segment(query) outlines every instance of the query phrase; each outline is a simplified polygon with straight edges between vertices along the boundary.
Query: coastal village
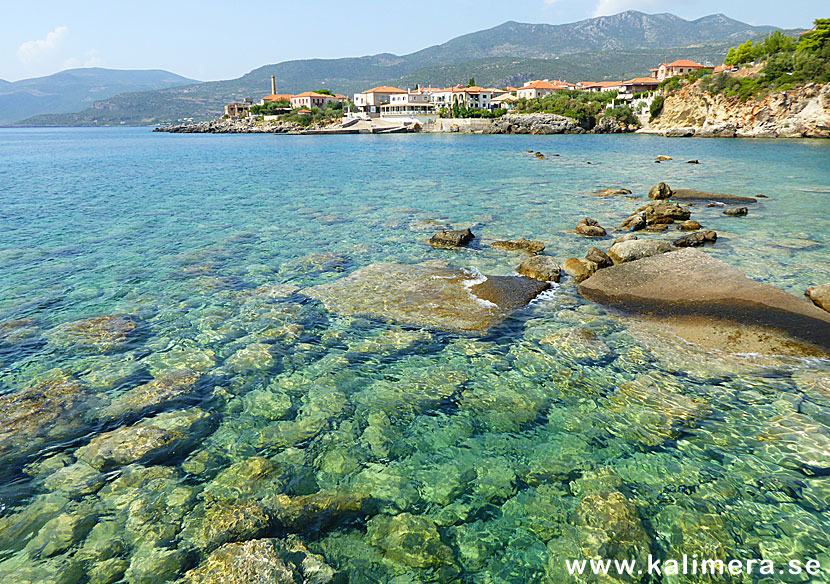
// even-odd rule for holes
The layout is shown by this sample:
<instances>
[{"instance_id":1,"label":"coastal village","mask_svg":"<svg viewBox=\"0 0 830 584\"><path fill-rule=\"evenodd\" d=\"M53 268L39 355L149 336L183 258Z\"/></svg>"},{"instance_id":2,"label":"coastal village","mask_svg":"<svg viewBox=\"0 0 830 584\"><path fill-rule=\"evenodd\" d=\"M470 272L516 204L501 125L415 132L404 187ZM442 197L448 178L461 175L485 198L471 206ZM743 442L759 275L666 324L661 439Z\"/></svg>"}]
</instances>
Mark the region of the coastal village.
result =
<instances>
[{"instance_id":1,"label":"coastal village","mask_svg":"<svg viewBox=\"0 0 830 584\"><path fill-rule=\"evenodd\" d=\"M312 116L316 107L319 111L331 106L343 110L343 119L338 128L358 131L362 121L364 127L377 130L431 129L442 132L440 121L445 118L457 118L459 110L466 112L469 118L493 118L513 111L521 100L537 100L560 91L615 92L615 96L606 107L628 107L644 122L648 120L649 107L663 81L701 71L716 73L732 69L725 65L710 67L685 58L671 62L665 62L649 70L650 75L627 80L571 83L563 80L538 79L529 81L520 87L487 88L476 85L472 79L466 86L461 84L446 88L431 87L401 88L390 86L378 86L353 95L351 101L347 96L320 90L293 94L277 93L276 78L271 76L271 93L257 101L251 98L226 105L223 112L227 119L240 120L259 116L258 111L267 106L269 113L261 117L266 121L276 121L280 115L292 112L300 116Z\"/></svg>"}]
</instances>

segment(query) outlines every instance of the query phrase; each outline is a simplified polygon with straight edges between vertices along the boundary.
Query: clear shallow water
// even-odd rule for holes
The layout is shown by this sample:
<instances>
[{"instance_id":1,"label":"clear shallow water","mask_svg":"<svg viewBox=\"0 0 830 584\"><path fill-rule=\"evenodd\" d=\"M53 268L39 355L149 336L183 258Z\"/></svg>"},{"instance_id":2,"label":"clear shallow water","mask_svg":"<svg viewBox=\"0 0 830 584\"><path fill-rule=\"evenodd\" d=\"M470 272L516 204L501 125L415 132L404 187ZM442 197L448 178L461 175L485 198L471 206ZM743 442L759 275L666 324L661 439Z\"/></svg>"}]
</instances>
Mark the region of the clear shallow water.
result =
<instances>
[{"instance_id":1,"label":"clear shallow water","mask_svg":"<svg viewBox=\"0 0 830 584\"><path fill-rule=\"evenodd\" d=\"M510 274L523 256L488 248L490 240L522 237L541 239L555 258L582 257L592 244L571 232L584 215L612 228L643 201L591 196L594 190L621 185L643 196L653 183L744 195L768 195L741 220L697 204L692 217L720 234L710 252L752 277L801 296L805 287L830 281L830 142L820 141L673 140L650 136L349 136L335 137L165 135L141 129L0 130L0 386L6 410L31 412L27 419L6 420L0 490L0 572L15 581L84 581L90 573L111 573L104 581L174 581L223 542L294 533L350 582L559 582L562 559L587 555L679 557L682 553L773 560L817 558L830 570L830 406L829 363L714 356L660 337L579 298L567 281L481 339L336 315L295 292L379 261L414 263L437 258L487 274ZM101 464L88 454L95 437L185 409L199 420L164 422L190 437L173 436L168 450L139 462ZM423 242L438 225L472 226L479 240L468 251L435 251ZM144 406L117 400L138 386L184 373L183 390ZM129 315L108 323L111 344L76 345L101 331L68 329L66 323L103 315ZM268 518L243 529L213 507L254 502ZM285 520L273 498L281 494L303 508L303 520ZM549 159L535 160L525 150L543 151ZM673 162L653 163L658 153L675 157ZM223 535L204 535L209 523Z\"/></svg>"}]
</instances>

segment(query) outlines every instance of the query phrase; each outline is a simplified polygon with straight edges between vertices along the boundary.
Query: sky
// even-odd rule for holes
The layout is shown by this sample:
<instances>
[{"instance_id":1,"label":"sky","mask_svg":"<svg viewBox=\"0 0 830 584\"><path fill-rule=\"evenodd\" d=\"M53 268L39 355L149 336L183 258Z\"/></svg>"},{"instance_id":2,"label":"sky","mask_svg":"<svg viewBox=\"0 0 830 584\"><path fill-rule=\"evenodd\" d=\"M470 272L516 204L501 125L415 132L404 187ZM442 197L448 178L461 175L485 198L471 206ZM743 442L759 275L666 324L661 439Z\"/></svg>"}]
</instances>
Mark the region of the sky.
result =
<instances>
[{"instance_id":1,"label":"sky","mask_svg":"<svg viewBox=\"0 0 830 584\"><path fill-rule=\"evenodd\" d=\"M11 81L50 74L74 67L105 67L117 69L165 69L199 81L236 78L259 66L293 59L346 57L384 53L405 54L508 21L560 24L632 9L650 13L669 12L690 20L718 12L750 24L768 24L786 28L809 28L815 18L830 17L828 0L530 0L420 0L403 2L398 0L329 1L248 0L236 2L205 0L71 0L40 0L36 3L7 2L0 23L0 79Z\"/></svg>"}]
</instances>

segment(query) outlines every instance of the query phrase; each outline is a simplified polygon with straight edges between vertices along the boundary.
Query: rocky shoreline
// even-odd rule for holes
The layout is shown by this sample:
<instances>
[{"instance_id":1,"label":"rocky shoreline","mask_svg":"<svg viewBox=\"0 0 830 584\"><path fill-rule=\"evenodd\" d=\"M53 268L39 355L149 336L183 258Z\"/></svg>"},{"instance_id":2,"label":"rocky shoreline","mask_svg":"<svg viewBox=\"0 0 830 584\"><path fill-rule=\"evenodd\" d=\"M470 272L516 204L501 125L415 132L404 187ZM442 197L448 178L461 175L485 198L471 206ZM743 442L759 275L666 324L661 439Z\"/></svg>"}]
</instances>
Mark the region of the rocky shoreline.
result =
<instances>
[{"instance_id":1,"label":"rocky shoreline","mask_svg":"<svg viewBox=\"0 0 830 584\"><path fill-rule=\"evenodd\" d=\"M787 91L774 93L758 100L742 100L738 97L723 94L713 95L703 90L699 82L667 96L661 114L642 132L653 133L668 137L782 138L830 138L830 85L810 84Z\"/></svg>"}]
</instances>

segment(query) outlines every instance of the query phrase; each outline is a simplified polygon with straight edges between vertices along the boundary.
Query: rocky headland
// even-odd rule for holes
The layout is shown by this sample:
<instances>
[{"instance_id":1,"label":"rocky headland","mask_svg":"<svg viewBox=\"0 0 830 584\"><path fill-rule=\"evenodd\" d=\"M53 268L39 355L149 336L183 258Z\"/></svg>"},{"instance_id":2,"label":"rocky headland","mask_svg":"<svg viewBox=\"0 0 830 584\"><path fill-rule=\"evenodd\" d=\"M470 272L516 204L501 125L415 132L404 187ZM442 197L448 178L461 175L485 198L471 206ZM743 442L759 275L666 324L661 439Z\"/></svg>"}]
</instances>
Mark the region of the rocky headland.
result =
<instances>
[{"instance_id":1,"label":"rocky headland","mask_svg":"<svg viewBox=\"0 0 830 584\"><path fill-rule=\"evenodd\" d=\"M242 134L261 133L282 134L301 130L302 126L292 122L268 121L261 121L253 119L228 119L220 118L206 121L165 125L154 129L155 132L179 133L206 133L229 134Z\"/></svg>"},{"instance_id":2,"label":"rocky headland","mask_svg":"<svg viewBox=\"0 0 830 584\"><path fill-rule=\"evenodd\" d=\"M708 93L699 82L666 95L662 111L658 117L652 121L647 131L671 137L735 137L758 138L830 138L830 84L809 84L787 91L771 93L763 98L744 100L737 96Z\"/></svg>"}]
</instances>

